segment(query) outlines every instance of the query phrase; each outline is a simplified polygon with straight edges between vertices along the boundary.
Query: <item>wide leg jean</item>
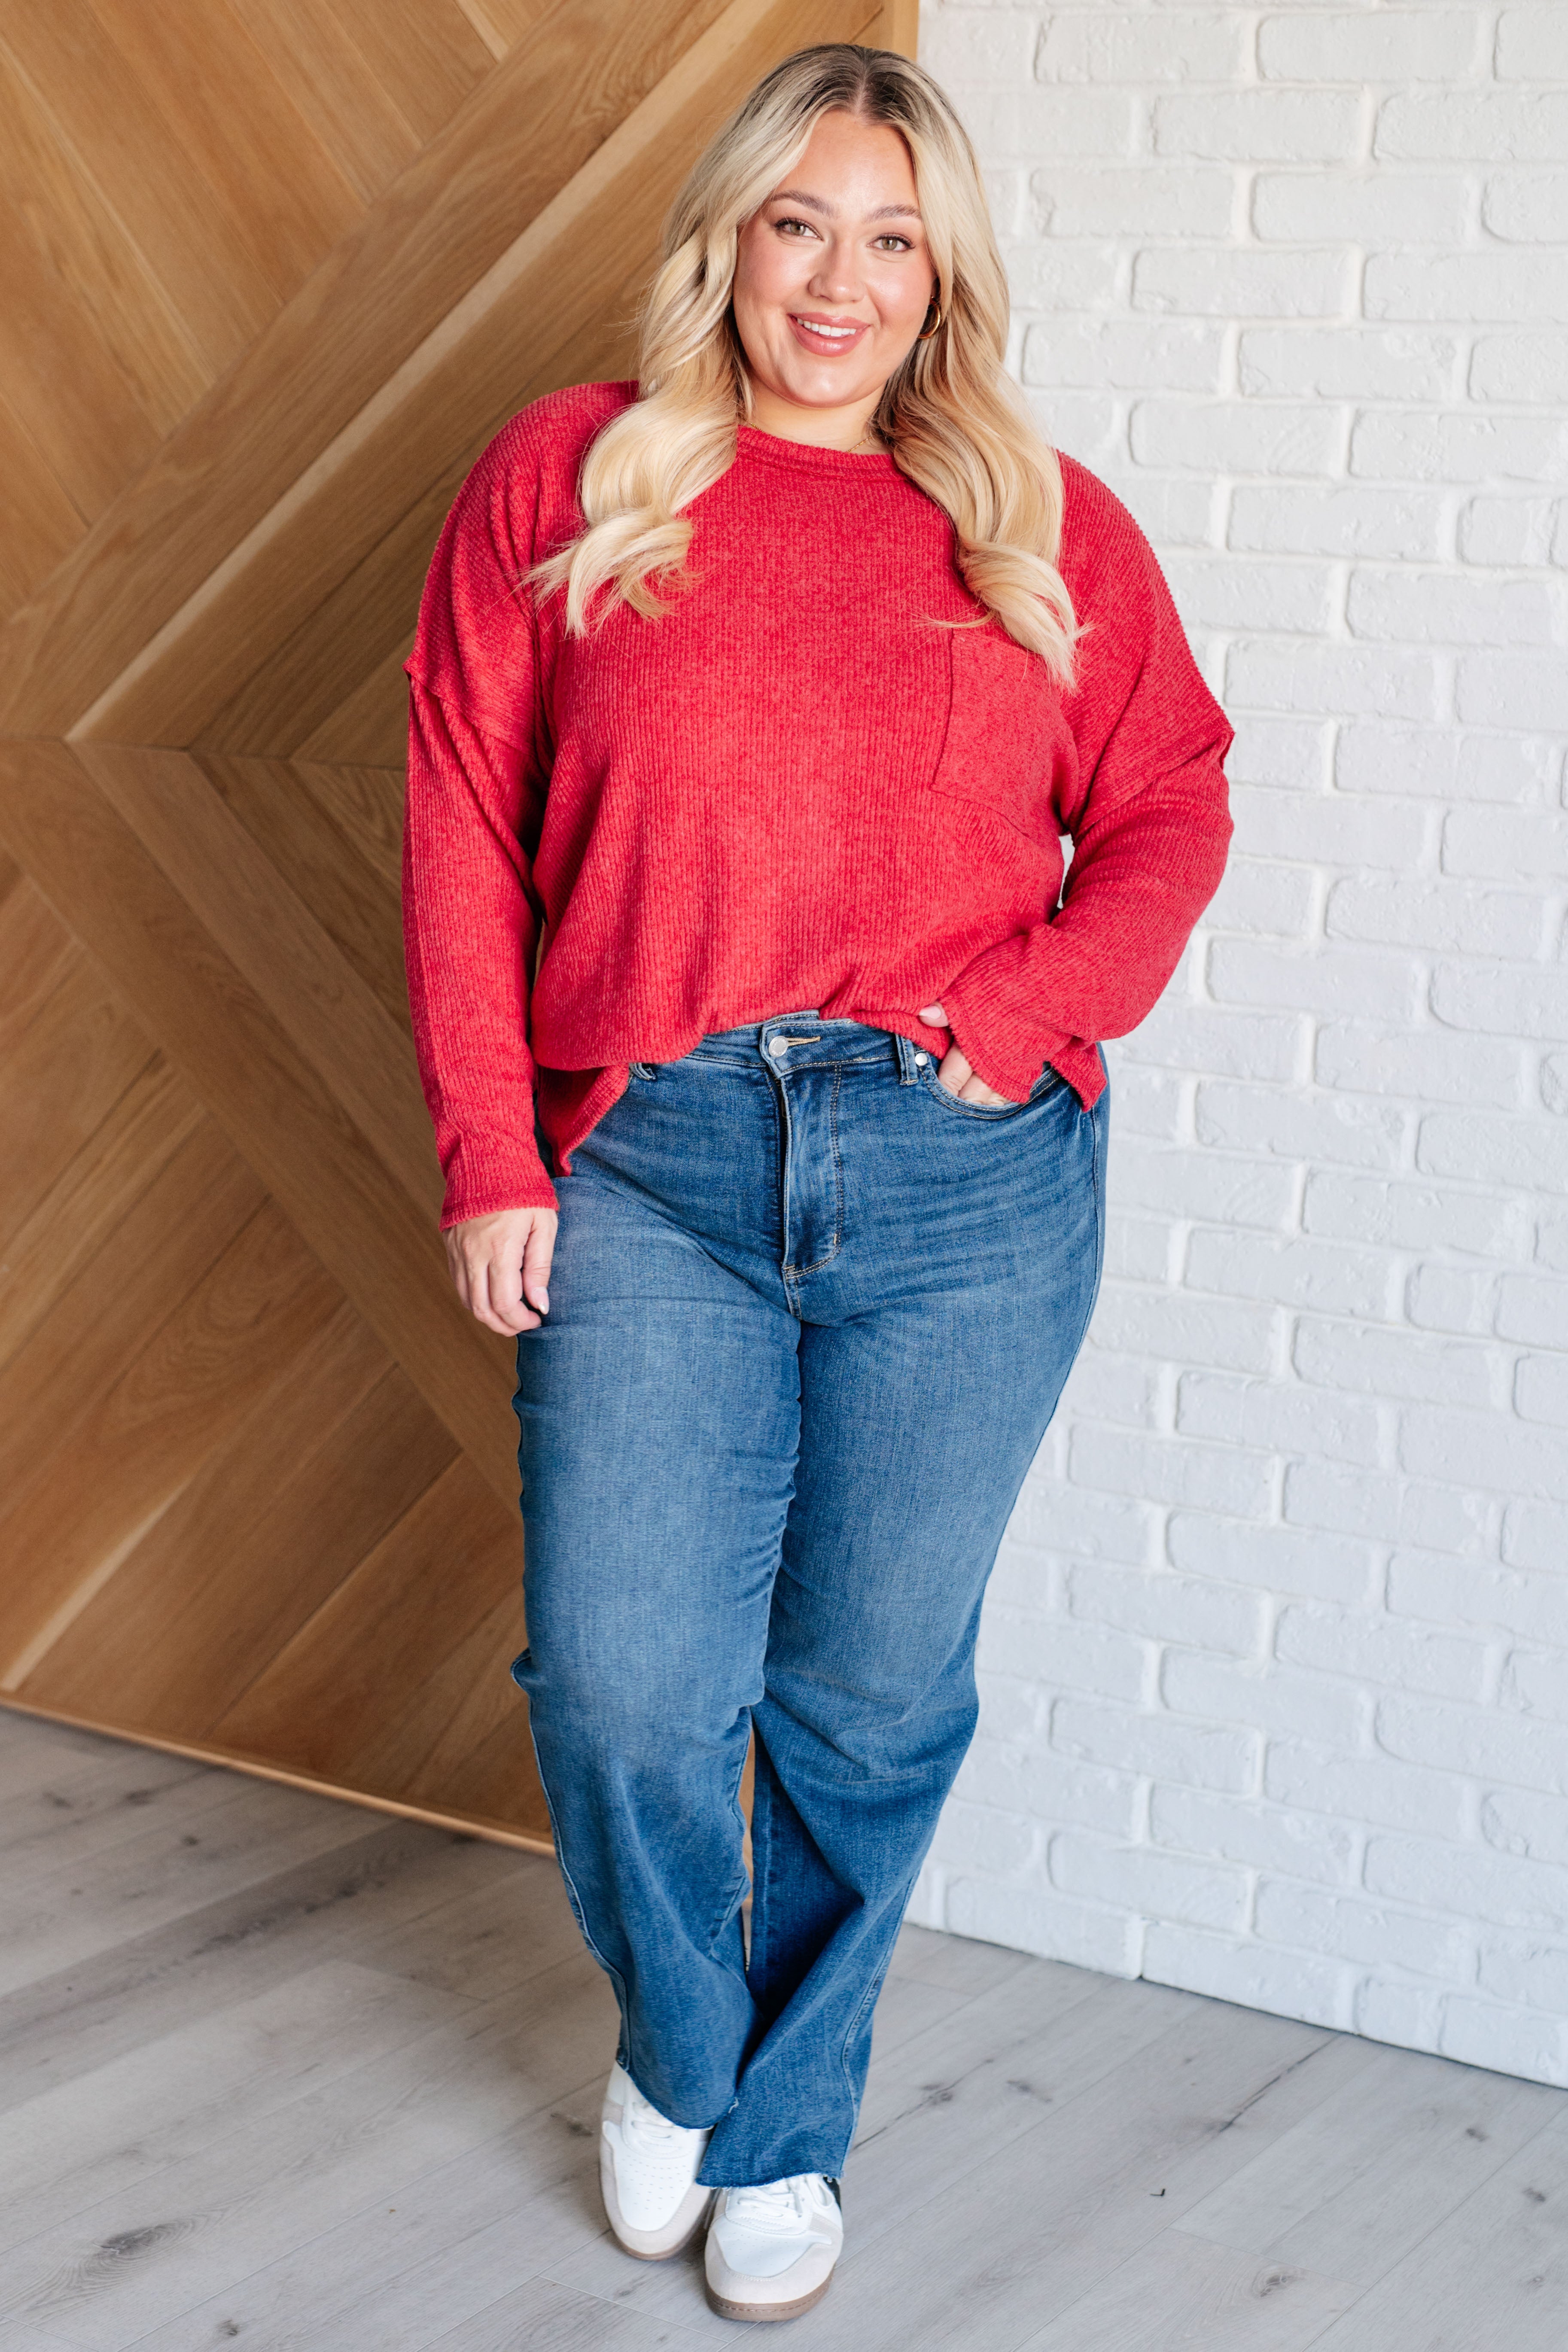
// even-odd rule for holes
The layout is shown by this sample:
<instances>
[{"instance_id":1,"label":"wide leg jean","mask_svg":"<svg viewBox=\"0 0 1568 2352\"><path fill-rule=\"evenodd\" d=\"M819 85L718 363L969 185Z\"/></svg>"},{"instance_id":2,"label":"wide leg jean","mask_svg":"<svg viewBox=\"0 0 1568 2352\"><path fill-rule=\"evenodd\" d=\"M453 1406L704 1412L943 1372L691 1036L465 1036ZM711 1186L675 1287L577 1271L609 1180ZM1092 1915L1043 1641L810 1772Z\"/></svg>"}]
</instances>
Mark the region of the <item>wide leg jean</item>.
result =
<instances>
[{"instance_id":1,"label":"wide leg jean","mask_svg":"<svg viewBox=\"0 0 1568 2352\"><path fill-rule=\"evenodd\" d=\"M888 1032L799 1013L710 1037L679 1062L640 1069L559 1185L561 1215L548 1319L519 1341L519 1393L530 1648L517 1663L572 1904L621 2004L621 2062L660 2111L687 2126L714 2126L701 2179L717 2186L842 2169L865 2081L873 2011L903 1910L976 1721L973 1653L983 1592L1010 1511L1081 1341L1098 1287L1103 1244L1106 1097L1090 1111L1048 1070L1023 1107L963 1104L941 1086L932 1059ZM752 1910L746 1950L741 1781L753 1732Z\"/></svg>"}]
</instances>

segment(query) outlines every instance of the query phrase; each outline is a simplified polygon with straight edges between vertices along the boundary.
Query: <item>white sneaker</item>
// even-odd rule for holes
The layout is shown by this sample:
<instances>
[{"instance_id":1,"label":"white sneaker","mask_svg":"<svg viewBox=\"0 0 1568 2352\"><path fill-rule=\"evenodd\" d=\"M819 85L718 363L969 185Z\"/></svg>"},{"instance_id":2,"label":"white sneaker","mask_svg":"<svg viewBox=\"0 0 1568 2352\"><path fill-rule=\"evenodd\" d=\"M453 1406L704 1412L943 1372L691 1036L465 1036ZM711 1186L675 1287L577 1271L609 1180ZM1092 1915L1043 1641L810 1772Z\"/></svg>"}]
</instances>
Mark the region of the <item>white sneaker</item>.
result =
<instances>
[{"instance_id":1,"label":"white sneaker","mask_svg":"<svg viewBox=\"0 0 1568 2352\"><path fill-rule=\"evenodd\" d=\"M600 2144L600 2178L605 2209L612 2230L621 2246L638 2259L654 2262L672 2257L691 2242L703 2224L714 2191L695 2181L710 2136L707 2130L684 2128L669 2121L644 2097L617 2062L612 2068L602 2108Z\"/></svg>"},{"instance_id":2,"label":"white sneaker","mask_svg":"<svg viewBox=\"0 0 1568 2352\"><path fill-rule=\"evenodd\" d=\"M842 2247L843 2229L837 2188L820 2174L792 2177L762 2186L732 2187L720 2190L706 2244L705 2267L709 2304L722 2317L752 2322L785 2321L805 2312L826 2294Z\"/></svg>"}]
</instances>

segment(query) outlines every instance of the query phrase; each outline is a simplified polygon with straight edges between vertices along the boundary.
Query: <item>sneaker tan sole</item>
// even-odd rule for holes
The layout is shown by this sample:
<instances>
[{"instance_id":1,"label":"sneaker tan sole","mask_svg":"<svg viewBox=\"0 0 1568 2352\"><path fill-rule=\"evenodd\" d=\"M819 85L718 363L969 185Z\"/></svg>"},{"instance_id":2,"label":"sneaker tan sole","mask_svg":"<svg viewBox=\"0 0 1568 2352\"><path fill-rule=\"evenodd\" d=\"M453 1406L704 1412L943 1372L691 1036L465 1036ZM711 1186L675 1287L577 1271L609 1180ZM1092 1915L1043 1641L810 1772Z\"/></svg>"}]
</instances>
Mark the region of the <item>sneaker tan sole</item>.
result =
<instances>
[{"instance_id":1,"label":"sneaker tan sole","mask_svg":"<svg viewBox=\"0 0 1568 2352\"><path fill-rule=\"evenodd\" d=\"M668 2261L688 2251L707 2228L710 2209L705 2208L688 2231L676 2243L658 2251L645 2251L630 2244L612 2227L612 2232L620 2250L637 2260L650 2263ZM797 2307L805 2308L804 2303Z\"/></svg>"},{"instance_id":2,"label":"sneaker tan sole","mask_svg":"<svg viewBox=\"0 0 1568 2352\"><path fill-rule=\"evenodd\" d=\"M711 2215L714 2191L705 2191L686 2228L670 2242L649 2242L662 2233L632 2231L620 2215L611 2185L601 2177L602 2200L611 2232L620 2250L637 2261L654 2263L670 2260L686 2252L705 2231Z\"/></svg>"},{"instance_id":3,"label":"sneaker tan sole","mask_svg":"<svg viewBox=\"0 0 1568 2352\"><path fill-rule=\"evenodd\" d=\"M706 2284L707 2298L710 2307L716 2314L728 2319L753 2323L781 2322L790 2320L804 2314L821 2301L832 2284L832 2273L808 2294L786 2303L749 2304L733 2301L719 2294L710 2283Z\"/></svg>"}]
</instances>

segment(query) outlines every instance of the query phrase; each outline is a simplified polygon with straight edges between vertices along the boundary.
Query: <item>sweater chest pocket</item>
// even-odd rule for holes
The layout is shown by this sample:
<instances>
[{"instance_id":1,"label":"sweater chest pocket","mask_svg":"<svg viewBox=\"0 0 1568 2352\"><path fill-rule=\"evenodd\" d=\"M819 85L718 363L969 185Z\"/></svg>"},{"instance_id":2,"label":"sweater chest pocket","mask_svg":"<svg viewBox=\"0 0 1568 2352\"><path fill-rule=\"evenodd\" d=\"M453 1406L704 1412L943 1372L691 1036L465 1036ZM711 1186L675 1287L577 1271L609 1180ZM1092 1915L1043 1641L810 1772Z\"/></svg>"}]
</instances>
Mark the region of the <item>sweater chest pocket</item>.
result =
<instances>
[{"instance_id":1,"label":"sweater chest pocket","mask_svg":"<svg viewBox=\"0 0 1568 2352\"><path fill-rule=\"evenodd\" d=\"M948 723L931 789L980 805L1032 841L1056 848L1061 829L1055 790L1064 757L1070 758L1071 741L1056 691L1044 663L992 624L983 627L961 627L951 630L951 688Z\"/></svg>"}]
</instances>

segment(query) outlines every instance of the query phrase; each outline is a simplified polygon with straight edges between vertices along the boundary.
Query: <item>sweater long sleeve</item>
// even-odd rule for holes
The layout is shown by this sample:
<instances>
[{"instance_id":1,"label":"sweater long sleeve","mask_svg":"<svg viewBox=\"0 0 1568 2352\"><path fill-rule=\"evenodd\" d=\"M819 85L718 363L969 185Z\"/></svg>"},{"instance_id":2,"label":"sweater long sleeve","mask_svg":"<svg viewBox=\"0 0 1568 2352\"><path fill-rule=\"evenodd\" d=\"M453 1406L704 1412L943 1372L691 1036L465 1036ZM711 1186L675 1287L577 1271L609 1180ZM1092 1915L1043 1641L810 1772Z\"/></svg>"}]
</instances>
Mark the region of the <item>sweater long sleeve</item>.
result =
<instances>
[{"instance_id":1,"label":"sweater long sleeve","mask_svg":"<svg viewBox=\"0 0 1568 2352\"><path fill-rule=\"evenodd\" d=\"M536 844L544 805L543 783L522 749L485 730L416 684L410 690L409 793L404 846L405 947L410 998L425 1092L447 1186L445 1224L510 1207L555 1204L554 1190L539 1152L534 1129L535 1067L528 1040L531 977L541 915L532 891L531 845Z\"/></svg>"},{"instance_id":2,"label":"sweater long sleeve","mask_svg":"<svg viewBox=\"0 0 1568 2352\"><path fill-rule=\"evenodd\" d=\"M1067 551L1063 565L1088 630L1079 656L1080 683L1065 703L1078 756L1079 778L1062 810L1074 851L1058 909L984 948L944 993L954 1035L978 1074L997 1090L1017 1097L1042 1064L1097 1042L1127 1034L1146 1018L1170 979L1191 930L1222 879L1232 829L1223 762L1232 731L1200 680L1159 564L1125 511L1108 499L1099 530Z\"/></svg>"}]
</instances>

